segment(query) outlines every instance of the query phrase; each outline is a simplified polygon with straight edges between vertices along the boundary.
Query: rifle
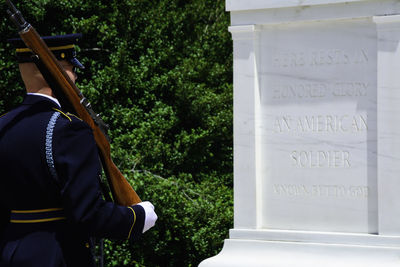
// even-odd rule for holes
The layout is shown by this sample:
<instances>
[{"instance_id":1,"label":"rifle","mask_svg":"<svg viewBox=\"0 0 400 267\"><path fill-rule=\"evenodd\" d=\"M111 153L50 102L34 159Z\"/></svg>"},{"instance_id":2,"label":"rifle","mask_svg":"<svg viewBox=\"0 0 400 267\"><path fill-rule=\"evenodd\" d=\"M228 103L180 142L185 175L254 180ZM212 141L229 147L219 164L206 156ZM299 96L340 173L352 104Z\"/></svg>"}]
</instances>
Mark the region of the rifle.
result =
<instances>
[{"instance_id":1,"label":"rifle","mask_svg":"<svg viewBox=\"0 0 400 267\"><path fill-rule=\"evenodd\" d=\"M126 206L130 206L141 202L140 198L113 162L111 156L110 145L106 134L107 128L99 115L92 110L91 105L72 81L66 73L63 68L37 32L23 17L21 13L13 4L10 0L5 0L9 8L7 11L11 19L17 27L21 38L27 47L31 49L34 54L38 57L53 81L58 85L53 88L56 96L61 96L64 101L68 102L68 106L72 107L73 111L84 121L91 127L98 149L103 168L110 186L112 195L115 202L120 205Z\"/></svg>"}]
</instances>

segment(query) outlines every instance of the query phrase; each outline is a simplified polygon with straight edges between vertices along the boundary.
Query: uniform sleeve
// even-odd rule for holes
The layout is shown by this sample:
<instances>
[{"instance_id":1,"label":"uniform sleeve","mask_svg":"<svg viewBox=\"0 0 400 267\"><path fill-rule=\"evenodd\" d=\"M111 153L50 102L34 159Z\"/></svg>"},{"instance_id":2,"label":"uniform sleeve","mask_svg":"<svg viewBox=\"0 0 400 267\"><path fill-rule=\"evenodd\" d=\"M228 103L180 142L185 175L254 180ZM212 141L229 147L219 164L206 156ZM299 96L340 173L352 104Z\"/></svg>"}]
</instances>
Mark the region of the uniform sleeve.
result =
<instances>
[{"instance_id":1,"label":"uniform sleeve","mask_svg":"<svg viewBox=\"0 0 400 267\"><path fill-rule=\"evenodd\" d=\"M87 124L75 118L70 121L63 118L60 118L55 127L53 143L53 151L55 166L61 185L61 198L67 218L91 236L113 238L127 239L136 240L140 238L143 228L145 216L144 210L141 206L137 205L130 207L123 207L103 200L99 180L99 176L101 171L101 167L97 149L92 132Z\"/></svg>"},{"instance_id":2,"label":"uniform sleeve","mask_svg":"<svg viewBox=\"0 0 400 267\"><path fill-rule=\"evenodd\" d=\"M9 210L2 206L1 202L0 205L0 238L4 232L5 228L9 221Z\"/></svg>"}]
</instances>

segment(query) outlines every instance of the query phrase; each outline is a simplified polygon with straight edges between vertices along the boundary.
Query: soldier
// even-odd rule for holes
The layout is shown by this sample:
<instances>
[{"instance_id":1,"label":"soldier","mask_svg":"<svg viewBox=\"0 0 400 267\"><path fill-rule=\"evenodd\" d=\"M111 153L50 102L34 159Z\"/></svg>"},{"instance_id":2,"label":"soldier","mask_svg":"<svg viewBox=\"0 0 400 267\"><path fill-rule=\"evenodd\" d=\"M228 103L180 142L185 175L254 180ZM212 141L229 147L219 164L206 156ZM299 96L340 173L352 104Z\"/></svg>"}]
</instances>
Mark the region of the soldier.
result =
<instances>
[{"instance_id":1,"label":"soldier","mask_svg":"<svg viewBox=\"0 0 400 267\"><path fill-rule=\"evenodd\" d=\"M0 266L95 266L91 248L91 238L98 237L138 240L142 234L154 225L157 218L153 205L149 202L143 202L130 207L119 206L103 199L99 183L101 167L97 150L91 128L78 118L64 111L52 90L32 60L32 54L20 39L12 39L11 42L16 48L20 71L27 93L23 103L0 118L0 168L2 172L0 179L0 218L5 219L5 229L0 235ZM43 38L73 82L76 80L75 67L84 68L76 57L74 45L81 36L76 34L48 37Z\"/></svg>"}]
</instances>

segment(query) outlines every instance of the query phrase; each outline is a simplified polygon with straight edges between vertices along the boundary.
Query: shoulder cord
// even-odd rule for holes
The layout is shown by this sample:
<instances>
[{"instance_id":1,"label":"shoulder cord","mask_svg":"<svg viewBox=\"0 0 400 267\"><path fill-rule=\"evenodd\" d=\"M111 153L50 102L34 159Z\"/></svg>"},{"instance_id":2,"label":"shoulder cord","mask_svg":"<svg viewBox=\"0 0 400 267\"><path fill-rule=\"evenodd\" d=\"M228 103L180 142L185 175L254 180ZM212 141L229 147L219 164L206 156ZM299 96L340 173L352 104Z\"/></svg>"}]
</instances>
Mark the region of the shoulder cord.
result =
<instances>
[{"instance_id":1,"label":"shoulder cord","mask_svg":"<svg viewBox=\"0 0 400 267\"><path fill-rule=\"evenodd\" d=\"M59 112L54 112L50 119L46 129L45 151L46 157L46 161L51 175L55 180L55 181L59 182L58 176L55 167L53 155L53 149L52 151L53 146L52 144L54 128L57 120L59 118L60 114Z\"/></svg>"},{"instance_id":2,"label":"shoulder cord","mask_svg":"<svg viewBox=\"0 0 400 267\"><path fill-rule=\"evenodd\" d=\"M51 175L59 185L60 182L55 167L53 155L53 146L52 144L54 128L55 128L56 122L60 115L60 111L55 111L57 112L54 112L50 119L46 129L46 138L45 145L46 161ZM97 260L95 259L98 263L99 267L103 267L104 265L104 254L103 250L104 246L103 240L102 238L97 241L99 241L98 248L100 250L97 255L96 250L95 252L94 250L92 255L96 255ZM93 245L92 248L93 250L97 246Z\"/></svg>"}]
</instances>

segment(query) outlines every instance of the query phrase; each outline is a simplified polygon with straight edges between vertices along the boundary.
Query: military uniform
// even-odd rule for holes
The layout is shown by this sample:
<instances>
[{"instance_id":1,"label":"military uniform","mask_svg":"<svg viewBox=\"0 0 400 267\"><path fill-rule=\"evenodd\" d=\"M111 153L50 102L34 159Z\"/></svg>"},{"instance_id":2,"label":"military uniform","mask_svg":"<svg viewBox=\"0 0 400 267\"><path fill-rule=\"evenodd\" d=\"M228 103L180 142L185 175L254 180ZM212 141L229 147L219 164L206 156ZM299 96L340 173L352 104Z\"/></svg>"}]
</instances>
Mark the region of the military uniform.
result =
<instances>
[{"instance_id":1,"label":"military uniform","mask_svg":"<svg viewBox=\"0 0 400 267\"><path fill-rule=\"evenodd\" d=\"M90 246L90 237L102 237L135 240L139 239L143 230L146 212L142 206L123 207L103 200L99 182L101 167L97 149L92 132L88 125L78 118L63 111L56 102L43 95L27 95L20 106L0 117L0 167L1 171L0 184L0 214L2 230L0 234L0 266L75 266L95 266Z\"/></svg>"},{"instance_id":2,"label":"military uniform","mask_svg":"<svg viewBox=\"0 0 400 267\"><path fill-rule=\"evenodd\" d=\"M34 95L27 95L22 105L0 118L0 167L2 171L0 182L0 203L9 213L0 216L10 218L1 239L1 262L18 266L93 266L93 259L88 245L90 236L138 240L142 232L145 213L141 206L123 207L103 201L99 184L100 166L97 150L91 130L87 124L74 116L65 114L56 103L42 96Z\"/></svg>"}]
</instances>

